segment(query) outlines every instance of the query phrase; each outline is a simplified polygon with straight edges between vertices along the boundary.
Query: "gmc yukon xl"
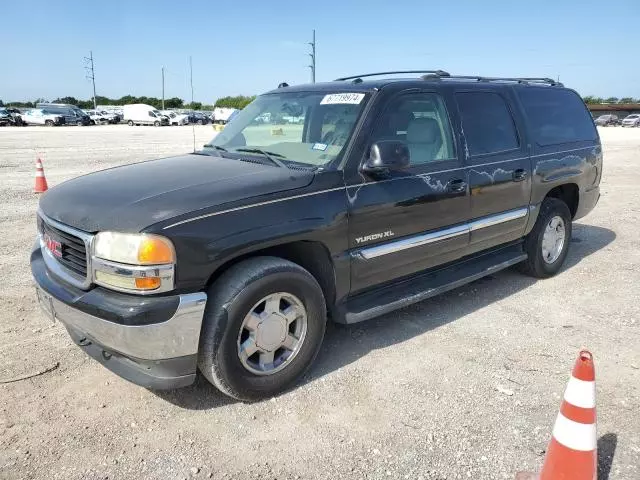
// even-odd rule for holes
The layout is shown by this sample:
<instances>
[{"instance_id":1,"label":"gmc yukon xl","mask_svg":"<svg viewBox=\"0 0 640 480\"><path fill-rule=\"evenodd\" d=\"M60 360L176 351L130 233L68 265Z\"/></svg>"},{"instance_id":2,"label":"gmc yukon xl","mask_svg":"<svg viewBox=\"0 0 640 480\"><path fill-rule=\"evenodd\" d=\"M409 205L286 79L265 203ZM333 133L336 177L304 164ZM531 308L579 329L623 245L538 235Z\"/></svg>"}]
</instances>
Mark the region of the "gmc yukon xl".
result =
<instances>
[{"instance_id":1,"label":"gmc yukon xl","mask_svg":"<svg viewBox=\"0 0 640 480\"><path fill-rule=\"evenodd\" d=\"M363 321L422 300L513 265L540 279L559 272L569 249L573 221L586 215L597 204L603 163L601 144L593 121L578 94L551 79L454 76L442 71L407 71L345 77L332 82L297 86L282 85L246 106L202 151L100 171L68 181L42 195L37 216L38 238L30 259L41 307L65 326L73 340L89 355L120 376L148 388L175 388L193 383L197 370L224 393L244 401L275 395L295 383L311 365L321 346L327 319L344 324Z\"/></svg>"}]
</instances>

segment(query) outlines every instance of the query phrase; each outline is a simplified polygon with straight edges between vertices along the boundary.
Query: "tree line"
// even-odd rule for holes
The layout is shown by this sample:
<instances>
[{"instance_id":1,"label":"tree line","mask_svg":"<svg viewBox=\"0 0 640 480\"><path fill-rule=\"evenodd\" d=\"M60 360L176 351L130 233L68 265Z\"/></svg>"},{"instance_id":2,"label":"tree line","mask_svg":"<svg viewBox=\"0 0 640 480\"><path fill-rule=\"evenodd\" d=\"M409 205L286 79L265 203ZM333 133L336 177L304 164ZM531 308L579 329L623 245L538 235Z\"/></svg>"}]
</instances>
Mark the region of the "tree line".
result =
<instances>
[{"instance_id":1,"label":"tree line","mask_svg":"<svg viewBox=\"0 0 640 480\"><path fill-rule=\"evenodd\" d=\"M216 107L220 107L242 109L256 98L252 96L237 95L239 96L228 96L220 98L213 104L204 104L200 102L186 103L181 99L177 97L168 98L164 100L164 108L169 109L212 110ZM96 105L115 105L119 106L128 104L139 103L147 104L159 109L162 108L162 99L143 96L139 97L128 95L115 99L102 96L96 96ZM59 103L75 105L82 109L92 109L94 104L92 99L86 100L80 100L70 96L55 98L49 103ZM0 99L0 106L9 106L21 108L34 108L37 103L48 103L47 99L39 98L33 101L21 102L10 102L4 103Z\"/></svg>"},{"instance_id":2,"label":"tree line","mask_svg":"<svg viewBox=\"0 0 640 480\"><path fill-rule=\"evenodd\" d=\"M586 104L627 104L640 103L640 98L626 97L619 98L617 97L613 97L603 98L589 95L582 98Z\"/></svg>"}]
</instances>

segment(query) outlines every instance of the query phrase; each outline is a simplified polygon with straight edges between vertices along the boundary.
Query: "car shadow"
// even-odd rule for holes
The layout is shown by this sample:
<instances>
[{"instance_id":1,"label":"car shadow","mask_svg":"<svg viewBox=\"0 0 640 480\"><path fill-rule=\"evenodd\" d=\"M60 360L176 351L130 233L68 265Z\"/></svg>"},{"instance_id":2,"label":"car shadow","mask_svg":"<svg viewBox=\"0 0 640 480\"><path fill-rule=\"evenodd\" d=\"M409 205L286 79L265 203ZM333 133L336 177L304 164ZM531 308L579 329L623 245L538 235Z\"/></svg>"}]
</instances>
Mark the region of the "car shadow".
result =
<instances>
[{"instance_id":1,"label":"car shadow","mask_svg":"<svg viewBox=\"0 0 640 480\"><path fill-rule=\"evenodd\" d=\"M322 348L314 365L297 385L306 384L355 361L373 350L400 343L463 317L525 289L539 280L518 273L513 267L443 294L365 322L349 325L328 324ZM214 408L234 402L208 383L203 377L199 374L196 383L189 387L171 391L152 391L158 396L182 408L199 410ZM572 269L585 258L609 245L616 237L614 232L605 228L574 223L571 249L562 271Z\"/></svg>"},{"instance_id":2,"label":"car shadow","mask_svg":"<svg viewBox=\"0 0 640 480\"><path fill-rule=\"evenodd\" d=\"M617 444L617 435L614 433L608 433L599 437L597 444L598 468L598 473L597 478L600 480L608 480L610 473Z\"/></svg>"}]
</instances>

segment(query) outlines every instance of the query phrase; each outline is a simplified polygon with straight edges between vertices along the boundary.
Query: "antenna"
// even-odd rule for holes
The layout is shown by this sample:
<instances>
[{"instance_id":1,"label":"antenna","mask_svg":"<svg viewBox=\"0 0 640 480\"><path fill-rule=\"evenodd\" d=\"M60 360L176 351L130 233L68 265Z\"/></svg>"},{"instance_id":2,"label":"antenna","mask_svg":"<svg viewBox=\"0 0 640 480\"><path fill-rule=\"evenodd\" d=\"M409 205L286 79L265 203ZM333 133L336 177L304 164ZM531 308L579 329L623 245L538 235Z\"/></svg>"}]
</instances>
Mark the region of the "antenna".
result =
<instances>
[{"instance_id":1,"label":"antenna","mask_svg":"<svg viewBox=\"0 0 640 480\"><path fill-rule=\"evenodd\" d=\"M165 92L165 87L164 70L164 66L162 66L162 109L164 112L165 108L165 104L164 100Z\"/></svg>"},{"instance_id":2,"label":"antenna","mask_svg":"<svg viewBox=\"0 0 640 480\"><path fill-rule=\"evenodd\" d=\"M193 111L194 105L194 98L193 77L192 58L193 57L189 56L190 79L191 97L191 108ZM195 123L192 123L193 148L194 153L196 150L195 127Z\"/></svg>"},{"instance_id":3,"label":"antenna","mask_svg":"<svg viewBox=\"0 0 640 480\"><path fill-rule=\"evenodd\" d=\"M91 80L93 85L93 98L94 110L97 108L96 97L94 63L93 58L92 51L90 51L90 57L84 57L85 64L85 69L87 72L86 78Z\"/></svg>"}]
</instances>

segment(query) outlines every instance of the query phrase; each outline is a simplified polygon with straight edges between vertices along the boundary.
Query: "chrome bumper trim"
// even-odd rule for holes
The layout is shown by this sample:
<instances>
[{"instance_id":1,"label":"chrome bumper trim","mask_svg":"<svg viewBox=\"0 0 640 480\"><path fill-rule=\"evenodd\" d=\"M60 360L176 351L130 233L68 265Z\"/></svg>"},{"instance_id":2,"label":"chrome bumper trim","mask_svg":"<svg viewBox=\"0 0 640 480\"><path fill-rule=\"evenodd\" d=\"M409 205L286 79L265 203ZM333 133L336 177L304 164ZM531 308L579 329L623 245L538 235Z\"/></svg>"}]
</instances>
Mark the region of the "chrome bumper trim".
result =
<instances>
[{"instance_id":1,"label":"chrome bumper trim","mask_svg":"<svg viewBox=\"0 0 640 480\"><path fill-rule=\"evenodd\" d=\"M42 308L46 311L51 308L56 319L77 331L87 335L88 339L124 355L143 360L160 360L197 354L201 327L207 298L203 292L181 295L178 308L170 319L162 323L142 325L122 325L99 318L80 311L62 302L40 289Z\"/></svg>"}]
</instances>

